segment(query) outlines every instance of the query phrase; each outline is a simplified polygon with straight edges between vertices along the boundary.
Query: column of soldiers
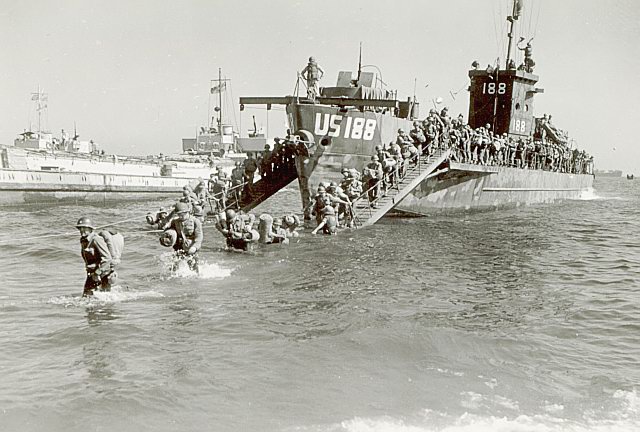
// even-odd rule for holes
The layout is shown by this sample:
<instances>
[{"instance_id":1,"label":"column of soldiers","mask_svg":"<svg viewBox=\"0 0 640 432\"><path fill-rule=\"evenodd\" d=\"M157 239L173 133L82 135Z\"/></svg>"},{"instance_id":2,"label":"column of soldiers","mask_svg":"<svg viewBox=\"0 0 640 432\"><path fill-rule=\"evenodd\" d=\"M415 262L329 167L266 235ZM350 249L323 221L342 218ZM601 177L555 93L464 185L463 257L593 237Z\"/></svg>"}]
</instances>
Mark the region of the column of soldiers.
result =
<instances>
[{"instance_id":1,"label":"column of soldiers","mask_svg":"<svg viewBox=\"0 0 640 432\"><path fill-rule=\"evenodd\" d=\"M593 157L583 151L572 148L567 144L568 140L566 133L558 130L551 123L551 116L544 115L536 124L536 130L533 136L515 138L505 133L501 135L494 133L490 124L474 129L465 122L461 113L456 119L450 117L446 107L439 113L432 108L427 118L421 122L414 121L413 128L408 135L401 130L398 131L397 143L405 143L411 139L416 147L422 146L424 152L429 155L436 148L445 149L452 148L451 158L456 161L466 163L536 169L568 173L593 174ZM550 128L555 131L557 139L552 139L545 131Z\"/></svg>"}]
</instances>

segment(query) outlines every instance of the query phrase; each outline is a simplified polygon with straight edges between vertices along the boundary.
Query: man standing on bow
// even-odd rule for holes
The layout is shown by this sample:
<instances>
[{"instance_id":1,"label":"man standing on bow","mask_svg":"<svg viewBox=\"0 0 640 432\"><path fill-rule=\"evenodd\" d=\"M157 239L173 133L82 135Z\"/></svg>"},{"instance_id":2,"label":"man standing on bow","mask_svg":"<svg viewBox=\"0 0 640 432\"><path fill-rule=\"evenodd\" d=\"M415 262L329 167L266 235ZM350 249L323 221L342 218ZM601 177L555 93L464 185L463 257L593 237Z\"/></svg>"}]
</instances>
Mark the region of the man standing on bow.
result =
<instances>
[{"instance_id":1,"label":"man standing on bow","mask_svg":"<svg viewBox=\"0 0 640 432\"><path fill-rule=\"evenodd\" d=\"M309 58L309 64L305 67L301 73L301 76L306 80L307 84L307 90L308 98L314 102L319 93L318 81L323 77L324 73L323 69L317 64L316 60L313 56Z\"/></svg>"}]
</instances>

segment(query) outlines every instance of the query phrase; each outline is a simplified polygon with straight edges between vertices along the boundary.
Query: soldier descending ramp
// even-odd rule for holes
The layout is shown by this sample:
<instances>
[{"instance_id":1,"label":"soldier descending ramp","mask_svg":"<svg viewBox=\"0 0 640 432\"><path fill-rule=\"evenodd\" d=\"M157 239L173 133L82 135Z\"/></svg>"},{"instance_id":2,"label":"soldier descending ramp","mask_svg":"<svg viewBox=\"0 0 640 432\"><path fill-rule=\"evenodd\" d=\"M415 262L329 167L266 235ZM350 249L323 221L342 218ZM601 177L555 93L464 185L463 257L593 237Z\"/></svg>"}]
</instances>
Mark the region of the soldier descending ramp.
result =
<instances>
[{"instance_id":1,"label":"soldier descending ramp","mask_svg":"<svg viewBox=\"0 0 640 432\"><path fill-rule=\"evenodd\" d=\"M436 150L434 154L429 156L423 155L419 156L416 166L408 167L404 176L395 184L377 198L370 202L366 191L358 198L353 203L353 217L357 228L368 226L376 222L397 205L412 191L423 181L428 178L436 176L447 171L448 168L437 169L449 157L450 149L445 150ZM376 205L376 208L372 207L372 203Z\"/></svg>"},{"instance_id":2,"label":"soldier descending ramp","mask_svg":"<svg viewBox=\"0 0 640 432\"><path fill-rule=\"evenodd\" d=\"M246 186L242 194L239 198L236 196L228 201L226 208L239 209L245 212L248 212L272 196L281 189L289 184L298 177L297 173L295 169L290 169L286 166L283 166L279 169L273 171L271 176L267 178L262 178L250 187Z\"/></svg>"}]
</instances>

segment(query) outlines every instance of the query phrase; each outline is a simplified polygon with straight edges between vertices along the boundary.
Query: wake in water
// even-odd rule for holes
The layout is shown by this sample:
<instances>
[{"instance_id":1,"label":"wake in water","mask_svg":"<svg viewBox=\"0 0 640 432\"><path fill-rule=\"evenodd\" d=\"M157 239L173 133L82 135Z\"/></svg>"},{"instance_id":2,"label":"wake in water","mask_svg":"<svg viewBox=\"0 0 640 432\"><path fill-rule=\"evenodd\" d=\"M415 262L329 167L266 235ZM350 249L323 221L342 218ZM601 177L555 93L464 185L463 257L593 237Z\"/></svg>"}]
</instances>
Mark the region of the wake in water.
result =
<instances>
[{"instance_id":1,"label":"wake in water","mask_svg":"<svg viewBox=\"0 0 640 432\"><path fill-rule=\"evenodd\" d=\"M605 200L612 200L625 201L626 199L619 196L604 196L598 195L596 190L593 188L588 189L581 192L579 197L574 200L584 201Z\"/></svg>"}]
</instances>

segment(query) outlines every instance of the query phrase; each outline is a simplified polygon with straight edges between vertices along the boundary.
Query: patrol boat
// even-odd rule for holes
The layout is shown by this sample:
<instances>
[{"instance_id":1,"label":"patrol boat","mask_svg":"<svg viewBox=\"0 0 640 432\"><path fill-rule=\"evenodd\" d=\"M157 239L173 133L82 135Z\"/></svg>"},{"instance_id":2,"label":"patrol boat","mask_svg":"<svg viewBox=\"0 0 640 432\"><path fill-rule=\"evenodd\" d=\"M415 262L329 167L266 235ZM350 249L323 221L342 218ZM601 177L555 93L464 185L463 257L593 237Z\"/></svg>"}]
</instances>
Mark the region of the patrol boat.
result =
<instances>
[{"instance_id":1,"label":"patrol boat","mask_svg":"<svg viewBox=\"0 0 640 432\"><path fill-rule=\"evenodd\" d=\"M339 72L336 87L321 87L319 96L313 98L298 95L279 97L240 97L240 109L249 104L265 104L268 110L273 104L285 105L290 129L308 146L308 155L297 159L297 172L303 207L309 202L312 190L322 181L340 181L342 168L355 168L361 171L375 153L375 147L396 140L398 129L410 130L414 121L419 118L419 105L414 96L399 100L396 92L386 88L373 72L364 72L360 66L356 74L346 71ZM392 190L387 193L376 210L363 204L355 210L367 215L362 217L363 225L373 223L392 209L418 215L425 215L438 211L493 208L551 202L564 199L574 199L592 188L594 175L505 166L491 166L458 162L451 155L450 148L419 160L416 168ZM534 74L530 48L521 65L517 67L511 57L512 35L520 13L518 1L514 1L513 13L510 17L509 47L505 64L479 69L476 61L468 73L470 79L468 124L475 129L489 124L495 135L505 134L514 139L540 139L539 134L544 133L548 143L567 145L566 136L534 116L534 97L544 91L536 86L540 77Z\"/></svg>"}]
</instances>

